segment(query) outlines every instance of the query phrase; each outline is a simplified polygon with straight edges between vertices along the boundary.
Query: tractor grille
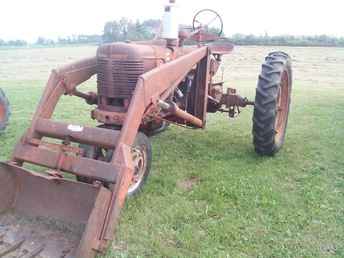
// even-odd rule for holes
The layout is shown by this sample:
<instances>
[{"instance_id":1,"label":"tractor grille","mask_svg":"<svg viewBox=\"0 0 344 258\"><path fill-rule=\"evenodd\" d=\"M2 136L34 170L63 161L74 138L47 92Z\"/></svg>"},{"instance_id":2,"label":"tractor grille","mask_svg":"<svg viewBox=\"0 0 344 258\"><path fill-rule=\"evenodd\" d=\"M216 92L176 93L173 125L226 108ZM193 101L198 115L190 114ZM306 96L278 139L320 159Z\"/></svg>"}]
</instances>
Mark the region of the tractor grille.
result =
<instances>
[{"instance_id":1,"label":"tractor grille","mask_svg":"<svg viewBox=\"0 0 344 258\"><path fill-rule=\"evenodd\" d=\"M120 60L102 59L98 59L98 63L97 70L98 77L97 81L98 85L98 92L100 96L111 98L130 98L132 95L138 80L138 77L144 73L144 66L143 61L137 60L124 61Z\"/></svg>"}]
</instances>

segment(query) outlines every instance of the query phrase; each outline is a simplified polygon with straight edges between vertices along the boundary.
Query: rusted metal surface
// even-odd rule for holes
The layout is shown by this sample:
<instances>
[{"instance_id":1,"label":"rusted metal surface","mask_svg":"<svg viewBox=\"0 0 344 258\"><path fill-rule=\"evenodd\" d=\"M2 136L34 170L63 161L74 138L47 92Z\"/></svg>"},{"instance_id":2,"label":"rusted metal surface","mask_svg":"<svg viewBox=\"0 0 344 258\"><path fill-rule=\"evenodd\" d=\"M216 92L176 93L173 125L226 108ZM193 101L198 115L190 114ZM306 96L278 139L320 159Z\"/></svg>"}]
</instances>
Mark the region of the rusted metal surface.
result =
<instances>
[{"instance_id":1,"label":"rusted metal surface","mask_svg":"<svg viewBox=\"0 0 344 258\"><path fill-rule=\"evenodd\" d=\"M84 233L80 242L79 247L76 254L76 257L93 257L98 253L96 252L104 251L104 247L106 247L108 243L107 241L101 238L101 235L107 213L107 209L110 204L111 192L105 188L101 188L98 194L96 202L94 207L91 213Z\"/></svg>"},{"instance_id":2,"label":"rusted metal surface","mask_svg":"<svg viewBox=\"0 0 344 258\"><path fill-rule=\"evenodd\" d=\"M19 249L24 242L25 242L25 239L22 239L18 240L12 244L11 244L7 247L0 251L0 257L4 257L9 254L14 252Z\"/></svg>"},{"instance_id":3,"label":"rusted metal surface","mask_svg":"<svg viewBox=\"0 0 344 258\"><path fill-rule=\"evenodd\" d=\"M280 142L282 140L283 134L286 128L286 122L288 118L289 103L290 95L290 82L289 80L290 76L287 71L283 71L281 85L278 92L277 103L277 114L275 124L275 132L276 130L275 138L276 142Z\"/></svg>"},{"instance_id":4,"label":"rusted metal surface","mask_svg":"<svg viewBox=\"0 0 344 258\"><path fill-rule=\"evenodd\" d=\"M98 95L97 94L93 92L85 93L79 91L75 89L75 90L71 92L71 95L78 96L76 97L83 98L86 102L87 104L92 105L97 104Z\"/></svg>"},{"instance_id":5,"label":"rusted metal surface","mask_svg":"<svg viewBox=\"0 0 344 258\"><path fill-rule=\"evenodd\" d=\"M119 134L117 131L109 130L101 128L92 128L79 125L76 125L58 122L53 122L47 119L38 119L36 126L36 131L40 136L44 136L63 140L68 139L73 142L94 145L101 147L114 149L117 143L117 142L113 140L118 138Z\"/></svg>"},{"instance_id":6,"label":"rusted metal surface","mask_svg":"<svg viewBox=\"0 0 344 258\"><path fill-rule=\"evenodd\" d=\"M195 77L193 85L194 90L194 94L192 94L190 99L192 104L188 110L189 112L203 121L203 126L205 126L206 117L207 111L208 99L208 95L209 91L208 90L210 82L210 52L208 48L208 53L199 63L196 69L195 73Z\"/></svg>"},{"instance_id":7,"label":"rusted metal surface","mask_svg":"<svg viewBox=\"0 0 344 258\"><path fill-rule=\"evenodd\" d=\"M108 164L103 162L91 160L90 159L74 156L62 151L58 152L53 151L46 148L42 148L26 145L18 145L14 154L14 159L21 162L25 162L41 166L59 171L68 172L74 175L80 176L84 176L88 177L105 182L109 182L111 183L115 182L117 176L117 172L119 169L117 164Z\"/></svg>"},{"instance_id":8,"label":"rusted metal surface","mask_svg":"<svg viewBox=\"0 0 344 258\"><path fill-rule=\"evenodd\" d=\"M0 211L5 211L13 207L15 212L14 216L20 216L51 218L68 224L71 219L73 223L85 225L80 232L70 239L74 234L54 231L49 233L45 228L39 227L35 224L25 223L19 226L24 233L37 227L37 232L30 237L34 239L41 239L43 231L52 235L43 251L40 246L35 246L29 250L33 255L40 250L42 256L50 254L46 257L60 257L62 251L66 251L65 241L73 245L73 252L77 252L78 257L94 257L97 250L102 251L112 239L114 230L127 193L132 181L134 166L131 146L141 124L151 107L157 107L158 98L172 87L176 88L194 66L210 54L207 47L200 47L193 50L177 51L180 57L165 64L160 65L139 77L128 107L128 111L123 113L124 120L123 128L119 134L114 131L100 128L92 128L52 121L51 118L57 103L62 95L75 93L78 85L86 80L96 73L97 63L96 58L87 59L54 71L49 80L45 91L32 121L31 127L16 147L10 163L1 165L1 182L5 184L0 189L1 204ZM81 157L71 143L84 143L102 147L115 149L112 162L108 163ZM104 182L112 183L112 186L97 198L100 189L87 184L65 181L61 172L66 172L90 178ZM30 163L54 169L44 176L32 173L12 164L21 164ZM197 118L176 106L174 115L191 122L192 120L200 128L203 124L203 120ZM61 145L45 143L44 138L61 139ZM103 109L99 103L98 109L102 112L111 112ZM52 251L49 247L54 242L56 246ZM8 240L8 245L13 245L13 241ZM21 191L17 193L19 183ZM12 235L21 235L17 231ZM76 247L80 242L80 248Z\"/></svg>"},{"instance_id":9,"label":"rusted metal surface","mask_svg":"<svg viewBox=\"0 0 344 258\"><path fill-rule=\"evenodd\" d=\"M180 45L180 41L172 45L165 40L145 42L109 44L99 47L96 57L85 59L63 67L52 72L29 129L16 146L9 163L0 164L0 214L6 214L0 217L0 235L5 234L5 251L27 250L26 257L64 257L93 258L97 252L104 251L113 238L117 223L129 189L132 184L138 161L133 156L133 145L138 132L154 122L169 121L198 128L205 128L207 111L220 111L223 107L240 106L250 104L232 92L223 93L223 84L213 82L213 77L218 71L221 60L221 55L229 53L233 48L232 44L224 43L206 45L202 44L186 47ZM84 98L89 105L97 104L90 117L109 127L118 125L119 131L103 128L93 128L80 125L52 121L52 115L62 95L69 95ZM83 150L76 144L84 144L110 150L113 155L106 161L82 156ZM97 74L98 93L82 93L78 86ZM21 167L26 164L34 164L50 170L42 174L33 173ZM204 40L220 39L200 30L188 36ZM89 184L64 179L64 172L91 180ZM56 225L71 225L71 229L47 227L51 220L57 221ZM1 232L1 224L10 225L7 231ZM23 238L24 242L15 242ZM27 243L36 243L30 247ZM12 232L10 237L6 232ZM46 140L53 139L53 143Z\"/></svg>"},{"instance_id":10,"label":"rusted metal surface","mask_svg":"<svg viewBox=\"0 0 344 258\"><path fill-rule=\"evenodd\" d=\"M110 111L126 110L136 86L139 76L153 69L158 66L171 60L172 55L172 51L166 47L150 45L144 45L132 43L116 43L114 44L107 44L100 47L97 52L97 74L99 101L99 105L100 109Z\"/></svg>"},{"instance_id":11,"label":"rusted metal surface","mask_svg":"<svg viewBox=\"0 0 344 258\"><path fill-rule=\"evenodd\" d=\"M101 110L98 108L94 109L91 114L92 119L96 120L100 123L104 124L121 125L123 124L126 117L126 112L109 111Z\"/></svg>"},{"instance_id":12,"label":"rusted metal surface","mask_svg":"<svg viewBox=\"0 0 344 258\"><path fill-rule=\"evenodd\" d=\"M232 52L234 48L234 45L232 43L228 42L220 42L218 43L214 43L209 45L209 47L211 51L214 55L224 55L228 54Z\"/></svg>"},{"instance_id":13,"label":"rusted metal surface","mask_svg":"<svg viewBox=\"0 0 344 258\"><path fill-rule=\"evenodd\" d=\"M228 113L229 117L233 118L240 114L240 108L243 108L250 105L254 105L254 102L250 101L246 98L242 97L238 95L236 89L230 88L227 89L227 94L222 94L222 96L221 100L219 104L221 105L225 105L227 109L226 110L220 109L218 110L220 111Z\"/></svg>"},{"instance_id":14,"label":"rusted metal surface","mask_svg":"<svg viewBox=\"0 0 344 258\"><path fill-rule=\"evenodd\" d=\"M239 95L237 93L236 89L228 88L227 90L227 94L224 94L221 101L223 105L224 105L228 108L235 107L233 106L240 107L245 107L249 105L254 105L254 102L250 101L246 98L242 97Z\"/></svg>"},{"instance_id":15,"label":"rusted metal surface","mask_svg":"<svg viewBox=\"0 0 344 258\"><path fill-rule=\"evenodd\" d=\"M13 254L13 257L40 257L45 258L70 257L74 257L75 253L78 248L82 236L88 234L99 237L101 233L96 234L96 230L92 228L88 229L86 225L94 213L101 213L104 211L102 203L109 201L110 191L104 188L65 180L53 180L46 176L30 172L19 167L2 163L0 167L0 235L3 237L0 245L0 254ZM98 241L89 242L89 246L83 248L86 250L92 249L92 245L96 245Z\"/></svg>"},{"instance_id":16,"label":"rusted metal surface","mask_svg":"<svg viewBox=\"0 0 344 258\"><path fill-rule=\"evenodd\" d=\"M179 118L179 119L184 120L184 122L180 122L184 124L189 123L199 128L202 128L204 125L203 120L200 119L181 109L176 105L175 104L172 106L172 110L171 113Z\"/></svg>"}]
</instances>

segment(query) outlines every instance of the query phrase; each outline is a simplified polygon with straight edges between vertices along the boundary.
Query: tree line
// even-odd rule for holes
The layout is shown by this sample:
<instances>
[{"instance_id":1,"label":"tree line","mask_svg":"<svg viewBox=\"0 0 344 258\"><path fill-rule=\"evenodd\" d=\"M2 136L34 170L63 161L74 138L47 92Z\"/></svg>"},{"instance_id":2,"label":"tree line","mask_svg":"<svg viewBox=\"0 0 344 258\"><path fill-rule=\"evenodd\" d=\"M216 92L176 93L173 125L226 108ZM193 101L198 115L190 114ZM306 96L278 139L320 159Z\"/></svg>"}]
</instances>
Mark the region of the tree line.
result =
<instances>
[{"instance_id":1,"label":"tree line","mask_svg":"<svg viewBox=\"0 0 344 258\"><path fill-rule=\"evenodd\" d=\"M334 37L326 35L304 36L297 36L287 35L275 36L263 35L265 36L250 35L236 34L228 38L230 41L237 45L262 45L271 46L275 45L290 46L317 46L340 47L344 47L344 37Z\"/></svg>"},{"instance_id":2,"label":"tree line","mask_svg":"<svg viewBox=\"0 0 344 258\"><path fill-rule=\"evenodd\" d=\"M148 40L154 38L156 34L160 29L160 20L151 19L140 22L139 20L133 21L122 17L121 19L107 22L105 23L102 35L77 35L66 37L61 37L56 40L54 40L40 36L34 44L30 44L24 40L13 40L7 41L0 39L0 47L23 47L31 45L42 46L67 45L78 44L97 44L129 40L133 41L142 40ZM344 47L344 37L334 37L326 35L306 36L293 36L289 35L271 36L267 34L261 36L253 35L236 34L227 37L229 41L237 45L273 45L296 46L319 46Z\"/></svg>"}]
</instances>

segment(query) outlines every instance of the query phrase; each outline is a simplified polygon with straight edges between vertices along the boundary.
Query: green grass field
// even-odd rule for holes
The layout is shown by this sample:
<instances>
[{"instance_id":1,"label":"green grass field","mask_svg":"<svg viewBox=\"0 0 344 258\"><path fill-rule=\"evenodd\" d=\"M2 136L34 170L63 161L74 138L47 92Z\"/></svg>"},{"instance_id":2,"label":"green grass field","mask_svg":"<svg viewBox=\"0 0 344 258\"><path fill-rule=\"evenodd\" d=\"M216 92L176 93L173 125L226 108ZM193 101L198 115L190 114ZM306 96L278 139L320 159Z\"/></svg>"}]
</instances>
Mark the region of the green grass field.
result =
<instances>
[{"instance_id":1,"label":"green grass field","mask_svg":"<svg viewBox=\"0 0 344 258\"><path fill-rule=\"evenodd\" d=\"M252 109L243 110L241 116L235 120L229 120L224 114L209 115L207 130L202 131L188 130L173 126L165 133L153 138L153 165L150 177L142 194L136 198L128 201L123 213L115 243L105 257L219 257L344 257L344 49L336 48L238 47L233 54L224 60L225 76L228 86L237 87L241 94L253 98L261 62L270 50L281 49L292 55L294 68L294 80L291 112L285 145L281 152L273 158L264 158L256 155L252 147L251 126ZM95 47L7 50L0 50L0 87L5 90L11 102L13 114L9 128L1 137L0 160L8 159L14 145L28 125L45 83L52 68L78 58L94 55ZM58 109L56 119L87 124L94 124L89 118L90 107L66 96ZM95 81L88 83L85 88L95 87Z\"/></svg>"}]
</instances>

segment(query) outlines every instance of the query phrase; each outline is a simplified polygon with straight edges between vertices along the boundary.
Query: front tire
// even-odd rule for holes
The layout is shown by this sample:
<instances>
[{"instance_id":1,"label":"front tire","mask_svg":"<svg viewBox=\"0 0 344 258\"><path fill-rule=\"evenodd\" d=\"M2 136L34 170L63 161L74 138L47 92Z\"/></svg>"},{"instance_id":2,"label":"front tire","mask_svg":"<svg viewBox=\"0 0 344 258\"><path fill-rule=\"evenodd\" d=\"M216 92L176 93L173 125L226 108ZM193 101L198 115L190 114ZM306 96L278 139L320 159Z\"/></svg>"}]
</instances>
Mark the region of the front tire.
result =
<instances>
[{"instance_id":1,"label":"front tire","mask_svg":"<svg viewBox=\"0 0 344 258\"><path fill-rule=\"evenodd\" d=\"M273 52L266 57L265 62L262 66L262 71L259 77L256 93L255 104L253 118L253 141L255 150L258 154L271 156L277 153L282 147L284 143L288 119L290 104L290 100L292 85L292 74L291 59L286 53L280 52Z\"/></svg>"},{"instance_id":2,"label":"front tire","mask_svg":"<svg viewBox=\"0 0 344 258\"><path fill-rule=\"evenodd\" d=\"M166 121L154 122L153 120L147 127L142 130L148 137L152 137L162 133L166 131L168 128L170 124Z\"/></svg>"},{"instance_id":3,"label":"front tire","mask_svg":"<svg viewBox=\"0 0 344 258\"><path fill-rule=\"evenodd\" d=\"M127 196L130 197L134 196L140 193L149 175L151 169L152 157L152 149L150 141L148 137L143 133L139 132L136 137L135 141L132 147L132 154L134 166L134 174L131 185L128 190ZM112 158L114 151L106 149L95 147L94 146L81 144L80 147L83 151L83 156L87 158L99 160L106 162L110 162ZM92 184L93 180L89 178L77 176L77 180L85 183Z\"/></svg>"}]
</instances>

